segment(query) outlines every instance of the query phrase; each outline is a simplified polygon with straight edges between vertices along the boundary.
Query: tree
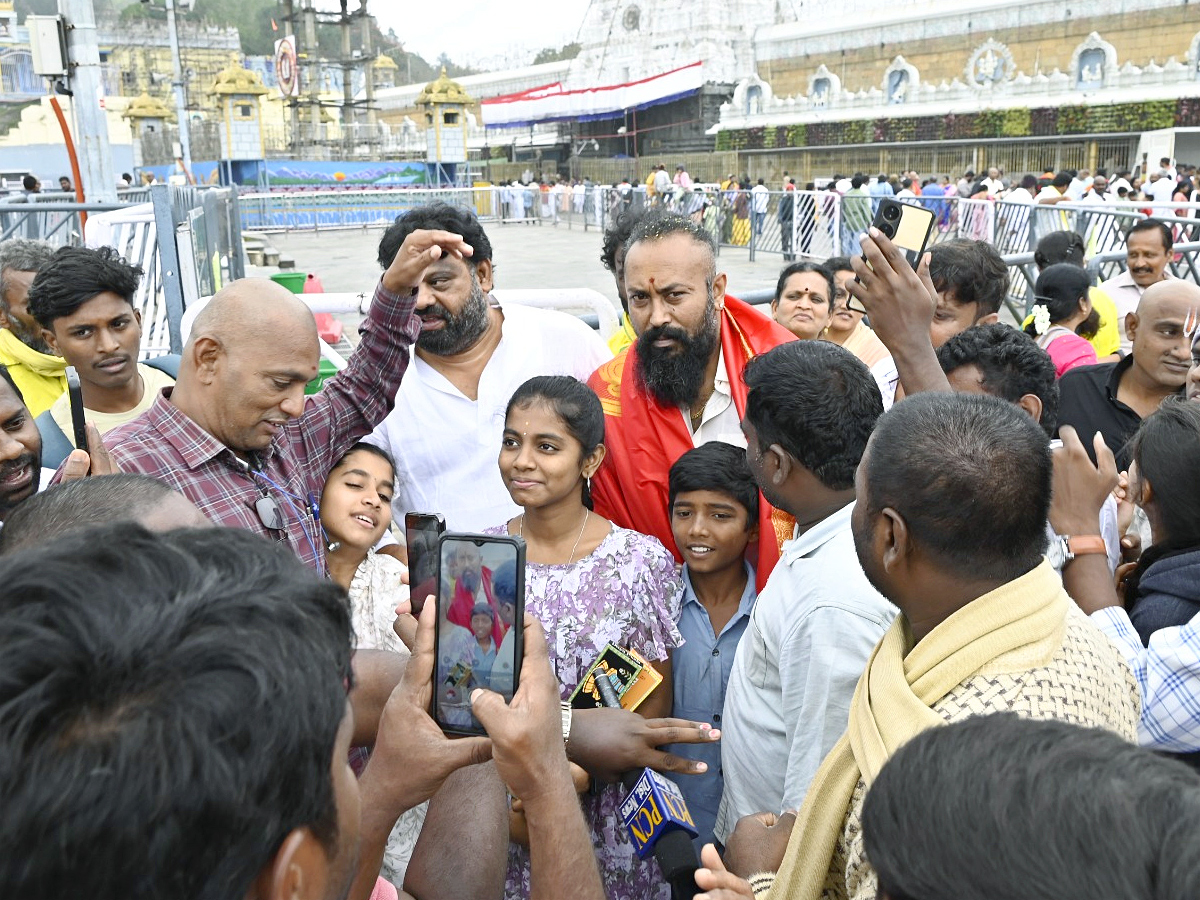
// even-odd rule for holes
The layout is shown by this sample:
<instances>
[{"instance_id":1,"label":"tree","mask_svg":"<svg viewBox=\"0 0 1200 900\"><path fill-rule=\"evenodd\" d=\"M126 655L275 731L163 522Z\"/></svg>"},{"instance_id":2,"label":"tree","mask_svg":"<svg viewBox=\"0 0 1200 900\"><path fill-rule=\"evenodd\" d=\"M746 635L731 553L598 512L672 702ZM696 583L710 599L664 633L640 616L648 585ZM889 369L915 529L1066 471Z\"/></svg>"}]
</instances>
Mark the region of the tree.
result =
<instances>
[{"instance_id":1,"label":"tree","mask_svg":"<svg viewBox=\"0 0 1200 900\"><path fill-rule=\"evenodd\" d=\"M534 65L553 62L572 60L576 58L581 51L581 45L577 42L571 42L558 49L546 48L538 52L533 61Z\"/></svg>"}]
</instances>

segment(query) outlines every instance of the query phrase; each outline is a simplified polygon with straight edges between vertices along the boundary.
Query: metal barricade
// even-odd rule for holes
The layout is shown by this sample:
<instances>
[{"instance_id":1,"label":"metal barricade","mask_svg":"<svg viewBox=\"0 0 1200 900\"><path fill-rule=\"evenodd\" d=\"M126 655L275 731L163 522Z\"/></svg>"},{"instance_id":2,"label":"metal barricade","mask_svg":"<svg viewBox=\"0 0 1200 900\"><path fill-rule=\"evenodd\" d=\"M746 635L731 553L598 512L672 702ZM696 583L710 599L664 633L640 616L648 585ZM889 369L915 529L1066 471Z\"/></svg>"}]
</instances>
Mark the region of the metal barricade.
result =
<instances>
[{"instance_id":1,"label":"metal barricade","mask_svg":"<svg viewBox=\"0 0 1200 900\"><path fill-rule=\"evenodd\" d=\"M297 230L327 230L389 226L399 216L414 208L438 201L473 210L481 221L505 224L542 225L603 229L611 213L609 189L601 185L578 189L564 184L543 191L540 185L498 184L463 188L394 188L354 190L295 190L242 193L239 198L243 231L283 232Z\"/></svg>"},{"instance_id":2,"label":"metal barricade","mask_svg":"<svg viewBox=\"0 0 1200 900\"><path fill-rule=\"evenodd\" d=\"M127 207L126 203L106 204L68 202L60 200L49 202L11 200L0 204L0 241L16 238L22 238L46 241L54 246L77 246L83 243L83 219L80 214L109 211Z\"/></svg>"},{"instance_id":3,"label":"metal barricade","mask_svg":"<svg viewBox=\"0 0 1200 900\"><path fill-rule=\"evenodd\" d=\"M483 220L497 220L503 213L499 187L488 186L477 188L334 190L297 190L243 193L239 198L243 229L249 231L327 230L390 225L396 217L414 208L436 201L472 209Z\"/></svg>"}]
</instances>

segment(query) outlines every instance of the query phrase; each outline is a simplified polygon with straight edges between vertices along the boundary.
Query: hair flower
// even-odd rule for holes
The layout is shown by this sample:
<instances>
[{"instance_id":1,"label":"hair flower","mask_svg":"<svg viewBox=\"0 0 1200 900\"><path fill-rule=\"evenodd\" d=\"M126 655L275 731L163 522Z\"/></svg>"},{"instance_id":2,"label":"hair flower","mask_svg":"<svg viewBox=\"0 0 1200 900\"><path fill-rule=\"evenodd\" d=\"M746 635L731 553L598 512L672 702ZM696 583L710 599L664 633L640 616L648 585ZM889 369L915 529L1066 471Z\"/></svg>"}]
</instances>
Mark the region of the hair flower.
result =
<instances>
[{"instance_id":1,"label":"hair flower","mask_svg":"<svg viewBox=\"0 0 1200 900\"><path fill-rule=\"evenodd\" d=\"M1033 319L1035 331L1038 336L1044 335L1049 329L1051 325L1050 313L1046 305L1039 304L1033 307Z\"/></svg>"}]
</instances>

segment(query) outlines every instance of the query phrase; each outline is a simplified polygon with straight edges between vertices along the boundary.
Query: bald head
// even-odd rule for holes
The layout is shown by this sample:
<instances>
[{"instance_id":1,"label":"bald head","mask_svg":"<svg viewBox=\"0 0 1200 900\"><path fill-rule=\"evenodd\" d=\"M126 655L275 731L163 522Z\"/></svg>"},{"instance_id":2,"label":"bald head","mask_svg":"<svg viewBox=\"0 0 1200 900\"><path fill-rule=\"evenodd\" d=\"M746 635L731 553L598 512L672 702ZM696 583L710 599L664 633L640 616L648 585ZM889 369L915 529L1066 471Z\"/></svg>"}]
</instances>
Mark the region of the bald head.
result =
<instances>
[{"instance_id":1,"label":"bald head","mask_svg":"<svg viewBox=\"0 0 1200 900\"><path fill-rule=\"evenodd\" d=\"M1141 373L1143 382L1165 392L1179 389L1185 382L1191 361L1191 345L1200 317L1200 287L1180 279L1153 284L1143 292L1136 312L1126 315L1126 332L1132 343L1133 364Z\"/></svg>"},{"instance_id":2,"label":"bald head","mask_svg":"<svg viewBox=\"0 0 1200 900\"><path fill-rule=\"evenodd\" d=\"M198 425L236 453L246 456L265 450L287 422L300 416L305 408L305 386L317 376L320 357L319 342L313 313L301 299L276 283L265 279L242 279L219 291L196 317L184 353L171 402Z\"/></svg>"},{"instance_id":3,"label":"bald head","mask_svg":"<svg viewBox=\"0 0 1200 900\"><path fill-rule=\"evenodd\" d=\"M1157 282L1146 289L1142 294L1137 309L1137 315L1142 318L1158 312L1164 304L1173 305L1181 309L1200 307L1200 286L1181 279Z\"/></svg>"},{"instance_id":4,"label":"bald head","mask_svg":"<svg viewBox=\"0 0 1200 900\"><path fill-rule=\"evenodd\" d=\"M195 319L189 337L189 346L202 337L213 339L231 351L274 340L284 333L294 333L300 336L316 338L317 331L314 317L308 306L295 294L270 279L248 278L235 281L216 293Z\"/></svg>"}]
</instances>

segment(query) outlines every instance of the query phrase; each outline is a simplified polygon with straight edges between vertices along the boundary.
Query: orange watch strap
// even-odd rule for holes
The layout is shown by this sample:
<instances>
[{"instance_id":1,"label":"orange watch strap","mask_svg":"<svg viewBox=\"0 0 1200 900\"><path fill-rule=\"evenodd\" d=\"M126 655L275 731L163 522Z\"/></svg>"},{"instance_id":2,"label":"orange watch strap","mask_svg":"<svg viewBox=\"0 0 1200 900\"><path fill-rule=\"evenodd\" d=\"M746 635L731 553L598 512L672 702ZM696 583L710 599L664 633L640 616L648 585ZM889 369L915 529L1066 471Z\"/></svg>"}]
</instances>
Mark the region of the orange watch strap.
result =
<instances>
[{"instance_id":1,"label":"orange watch strap","mask_svg":"<svg viewBox=\"0 0 1200 900\"><path fill-rule=\"evenodd\" d=\"M1084 535L1080 536L1070 536L1067 541L1068 550L1074 556L1089 554L1107 554L1107 547L1102 536L1098 535Z\"/></svg>"}]
</instances>

